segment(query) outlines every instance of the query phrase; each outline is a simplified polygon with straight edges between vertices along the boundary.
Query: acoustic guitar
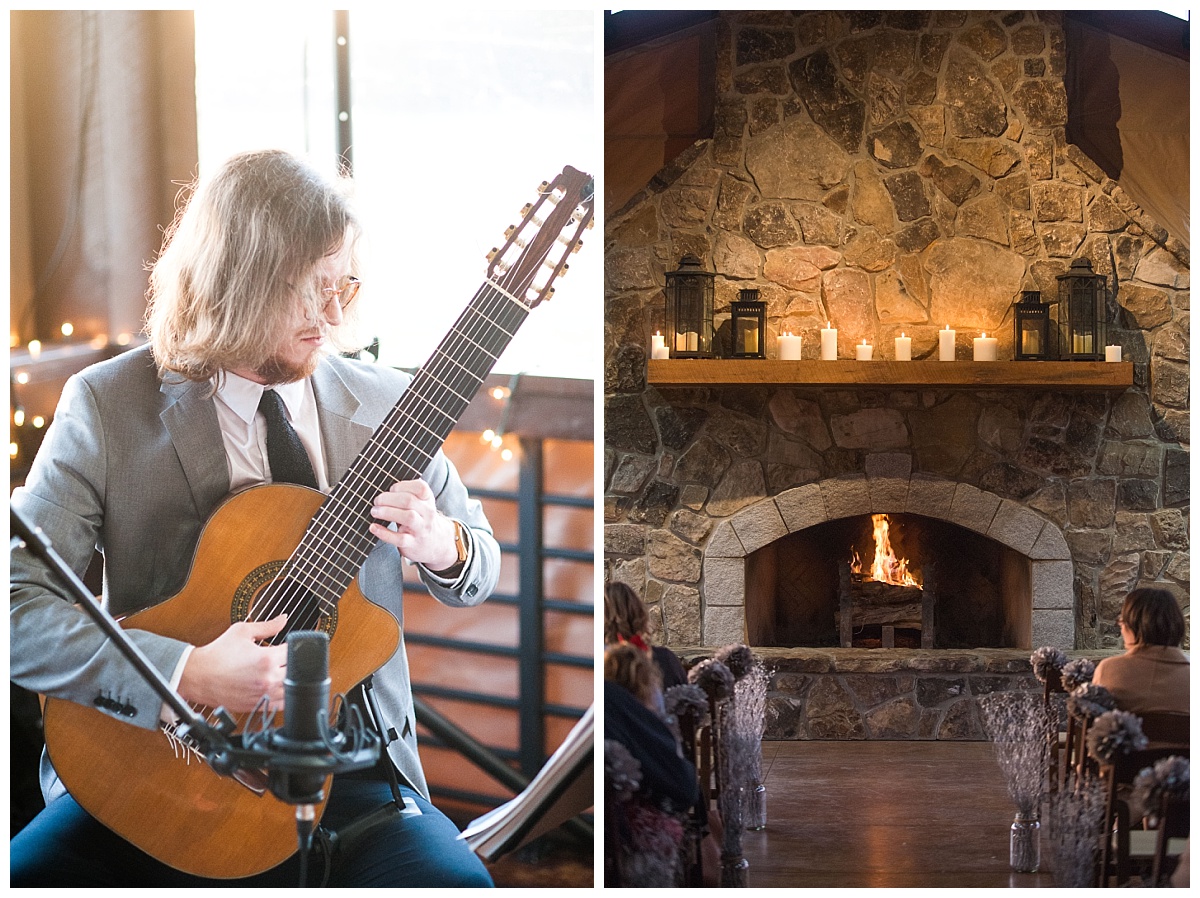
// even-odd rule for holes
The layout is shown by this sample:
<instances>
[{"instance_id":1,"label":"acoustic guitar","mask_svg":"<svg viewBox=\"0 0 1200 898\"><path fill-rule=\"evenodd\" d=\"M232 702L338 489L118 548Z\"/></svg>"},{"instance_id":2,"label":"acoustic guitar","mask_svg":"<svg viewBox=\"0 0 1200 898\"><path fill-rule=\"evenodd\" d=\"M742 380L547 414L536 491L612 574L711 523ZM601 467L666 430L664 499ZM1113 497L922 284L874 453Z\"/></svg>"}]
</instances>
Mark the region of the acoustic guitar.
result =
<instances>
[{"instance_id":1,"label":"acoustic guitar","mask_svg":"<svg viewBox=\"0 0 1200 898\"><path fill-rule=\"evenodd\" d=\"M395 482L418 477L441 446L528 313L547 298L593 217L593 180L569 165L551 182L543 184L501 246L490 253L485 282L329 495L296 485L272 484L253 488L227 498L204 526L186 585L177 595L122 620L123 628L147 630L201 645L215 639L235 620L268 620L284 609L290 614L285 631L271 641L281 643L290 631L319 629L329 633L330 695L344 694L384 664L398 649L400 630L395 617L363 596L355 578L376 541L368 531L372 499ZM44 732L49 756L68 791L94 818L153 857L182 871L209 878L238 878L264 871L287 859L297 848L295 809L264 790L265 778L219 776L194 745L170 730L133 727L92 707L49 697L44 706ZM238 732L264 724L261 714L237 717ZM278 727L281 714L265 723ZM206 718L212 709L195 709Z\"/></svg>"}]
</instances>

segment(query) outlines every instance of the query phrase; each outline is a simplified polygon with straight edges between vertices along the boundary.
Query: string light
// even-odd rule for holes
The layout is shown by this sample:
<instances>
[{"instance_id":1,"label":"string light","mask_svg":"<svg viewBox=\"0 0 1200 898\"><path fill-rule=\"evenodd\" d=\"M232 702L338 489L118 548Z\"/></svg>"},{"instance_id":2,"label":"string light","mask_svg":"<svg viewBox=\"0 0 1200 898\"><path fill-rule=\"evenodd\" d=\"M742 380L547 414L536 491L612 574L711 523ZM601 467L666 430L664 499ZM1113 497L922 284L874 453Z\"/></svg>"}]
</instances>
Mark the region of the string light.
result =
<instances>
[{"instance_id":1,"label":"string light","mask_svg":"<svg viewBox=\"0 0 1200 898\"><path fill-rule=\"evenodd\" d=\"M24 371L16 372L15 379L18 384L28 384L30 380L30 376L28 372Z\"/></svg>"},{"instance_id":2,"label":"string light","mask_svg":"<svg viewBox=\"0 0 1200 898\"><path fill-rule=\"evenodd\" d=\"M20 427L24 425L25 419L25 413L23 408L18 407L14 410L13 417L15 426Z\"/></svg>"},{"instance_id":3,"label":"string light","mask_svg":"<svg viewBox=\"0 0 1200 898\"><path fill-rule=\"evenodd\" d=\"M37 340L31 340L28 344L27 348L30 356L33 360L39 358L42 347L41 341Z\"/></svg>"},{"instance_id":4,"label":"string light","mask_svg":"<svg viewBox=\"0 0 1200 898\"><path fill-rule=\"evenodd\" d=\"M496 401L505 403L501 415L500 421L496 429L487 429L481 435L481 441L491 446L494 451L499 451L501 459L506 462L511 461L514 456L513 449L505 445L504 435L511 406L511 399L521 376L520 373L513 375L508 386L495 386L488 391L490 396Z\"/></svg>"},{"instance_id":5,"label":"string light","mask_svg":"<svg viewBox=\"0 0 1200 898\"><path fill-rule=\"evenodd\" d=\"M64 337L69 337L73 334L74 330L73 325L69 322L64 322L61 326L60 330Z\"/></svg>"}]
</instances>

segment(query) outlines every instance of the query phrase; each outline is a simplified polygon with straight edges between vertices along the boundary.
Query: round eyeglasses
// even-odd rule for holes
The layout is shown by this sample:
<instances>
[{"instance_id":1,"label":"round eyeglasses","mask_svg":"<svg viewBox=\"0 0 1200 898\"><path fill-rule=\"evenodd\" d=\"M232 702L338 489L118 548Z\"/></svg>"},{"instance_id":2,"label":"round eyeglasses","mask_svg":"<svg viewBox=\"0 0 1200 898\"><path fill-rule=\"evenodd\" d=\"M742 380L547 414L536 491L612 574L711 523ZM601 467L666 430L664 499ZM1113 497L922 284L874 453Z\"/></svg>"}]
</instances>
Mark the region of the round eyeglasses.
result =
<instances>
[{"instance_id":1,"label":"round eyeglasses","mask_svg":"<svg viewBox=\"0 0 1200 898\"><path fill-rule=\"evenodd\" d=\"M342 310L347 309L357 295L362 283L358 278L351 276L345 276L338 281L336 286L323 288L322 293L325 297L327 303L336 300Z\"/></svg>"}]
</instances>

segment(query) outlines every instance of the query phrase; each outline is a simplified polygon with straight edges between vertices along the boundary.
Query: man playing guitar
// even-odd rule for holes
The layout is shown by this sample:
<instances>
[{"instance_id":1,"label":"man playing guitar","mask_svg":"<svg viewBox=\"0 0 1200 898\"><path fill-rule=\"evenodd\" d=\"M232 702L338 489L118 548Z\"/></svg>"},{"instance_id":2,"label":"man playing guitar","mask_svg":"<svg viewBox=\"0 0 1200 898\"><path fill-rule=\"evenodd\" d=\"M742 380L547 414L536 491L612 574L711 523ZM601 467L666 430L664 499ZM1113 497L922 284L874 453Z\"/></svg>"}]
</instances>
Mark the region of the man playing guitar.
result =
<instances>
[{"instance_id":1,"label":"man playing guitar","mask_svg":"<svg viewBox=\"0 0 1200 898\"><path fill-rule=\"evenodd\" d=\"M12 505L42 530L80 577L98 548L104 556L104 601L137 644L191 705L251 713L265 696L273 711L283 706L288 626L311 626L292 606L261 607L252 595L249 612L229 614L228 596L213 596L221 626L202 628L194 640L173 634L187 625L141 630L136 613L171 606L186 584L205 594L206 567L223 568L226 557L268 539L298 494L304 523L340 479L410 383L407 374L340 355L355 309L358 224L341 183L325 179L291 154L266 150L235 156L198 190L177 219L152 270L146 344L71 377L26 483L12 494ZM479 503L470 498L453 466L437 448L426 467L364 496L364 559L343 608L316 616L335 647L361 614L362 645L380 639L379 658L353 677L372 676L370 703L387 750L376 769L334 777L322 823L333 830L402 796L404 808L312 868L332 886L489 886L491 877L448 820L430 804L418 754L408 669L401 631L402 561L413 563L434 597L448 605L478 605L496 586L500 552ZM10 842L11 885L193 886L234 879L253 885L295 885L300 862L292 846L255 873L159 858L155 839L186 848L212 837L205 822L188 832L192 814L208 813L206 796L184 794L183 776L217 776L194 758L189 763L165 762L164 785L145 786L142 754L120 758L137 787L110 781L101 764L61 762L48 732L41 777L47 807ZM171 712L33 554L17 548L12 555L10 604L11 680L55 702L84 707L158 748ZM274 392L309 461L312 492L281 486L280 507L222 534L219 510L227 496L279 479L262 396ZM212 854L231 854L258 835L234 815ZM112 740L84 731L60 756L89 758ZM247 792L251 808L276 800L222 780L220 787ZM212 530L216 548L206 555L197 551Z\"/></svg>"}]
</instances>

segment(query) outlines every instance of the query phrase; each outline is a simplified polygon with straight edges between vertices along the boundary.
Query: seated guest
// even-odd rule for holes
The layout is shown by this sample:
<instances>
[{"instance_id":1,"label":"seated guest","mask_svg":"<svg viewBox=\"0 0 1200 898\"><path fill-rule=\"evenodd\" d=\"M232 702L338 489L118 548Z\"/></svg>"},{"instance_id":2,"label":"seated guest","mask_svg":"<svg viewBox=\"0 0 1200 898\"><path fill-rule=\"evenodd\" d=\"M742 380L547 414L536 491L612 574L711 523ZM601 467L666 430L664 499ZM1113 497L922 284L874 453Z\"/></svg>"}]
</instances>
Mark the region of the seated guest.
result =
<instances>
[{"instance_id":1,"label":"seated guest","mask_svg":"<svg viewBox=\"0 0 1200 898\"><path fill-rule=\"evenodd\" d=\"M606 646L622 642L632 643L651 655L660 671L662 690L687 683L687 675L678 657L668 647L652 645L647 634L649 616L644 604L631 587L624 583L614 582L605 585L605 624L604 637Z\"/></svg>"},{"instance_id":2,"label":"seated guest","mask_svg":"<svg viewBox=\"0 0 1200 898\"><path fill-rule=\"evenodd\" d=\"M622 857L619 864L623 886L675 886L679 850L684 836L683 820L687 812L699 799L699 786L695 766L683 756L675 736L655 711L656 693L660 692L656 667L642 650L630 644L617 644L606 649L604 668L604 740L621 743L640 765L640 784L632 799L617 806Z\"/></svg>"},{"instance_id":3,"label":"seated guest","mask_svg":"<svg viewBox=\"0 0 1200 898\"><path fill-rule=\"evenodd\" d=\"M1173 595L1164 589L1139 588L1129 593L1125 600L1118 622L1126 651L1121 655L1102 660L1096 666L1092 682L1109 690L1121 710L1137 714L1151 711L1190 712L1190 664L1188 656L1180 648L1185 630L1183 615Z\"/></svg>"},{"instance_id":4,"label":"seated guest","mask_svg":"<svg viewBox=\"0 0 1200 898\"><path fill-rule=\"evenodd\" d=\"M604 659L604 679L621 685L650 710L661 718L663 714L663 699L662 678L657 666L645 651L630 643L617 643L606 648Z\"/></svg>"}]
</instances>

